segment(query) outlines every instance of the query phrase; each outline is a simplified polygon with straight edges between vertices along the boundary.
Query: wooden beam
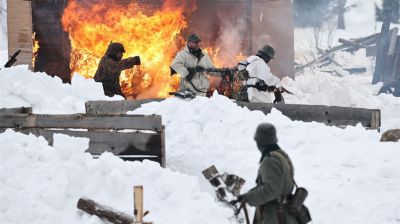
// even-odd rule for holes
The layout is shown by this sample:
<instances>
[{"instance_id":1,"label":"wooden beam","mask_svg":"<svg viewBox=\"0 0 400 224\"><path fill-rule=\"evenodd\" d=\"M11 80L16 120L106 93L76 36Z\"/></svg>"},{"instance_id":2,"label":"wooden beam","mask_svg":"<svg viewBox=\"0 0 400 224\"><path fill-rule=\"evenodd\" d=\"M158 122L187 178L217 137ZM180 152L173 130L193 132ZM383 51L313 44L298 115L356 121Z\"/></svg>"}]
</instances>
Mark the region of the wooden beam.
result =
<instances>
[{"instance_id":1,"label":"wooden beam","mask_svg":"<svg viewBox=\"0 0 400 224\"><path fill-rule=\"evenodd\" d=\"M307 122L311 122L314 121L324 123L328 125L340 126L355 125L359 123L368 128L375 129L380 125L380 110L376 109L370 109L356 108L332 106L314 105L281 104L252 103L244 102L237 102L237 104L241 106L246 107L250 110L259 110L267 114L271 112L272 108L275 108L282 112L283 114L293 120L299 120Z\"/></svg>"},{"instance_id":2,"label":"wooden beam","mask_svg":"<svg viewBox=\"0 0 400 224\"><path fill-rule=\"evenodd\" d=\"M341 43L354 46L357 48L365 48L368 46L361 43L358 43L350 40L342 39L344 38L339 38L338 42L339 41Z\"/></svg>"},{"instance_id":3,"label":"wooden beam","mask_svg":"<svg viewBox=\"0 0 400 224\"><path fill-rule=\"evenodd\" d=\"M91 115L83 114L61 115L41 115L33 114L35 115L17 114L12 115L10 114L0 116L0 128L14 128L18 129L29 128L66 128L89 129L123 129L146 130L150 130L158 132L162 130L161 116L157 115Z\"/></svg>"},{"instance_id":4,"label":"wooden beam","mask_svg":"<svg viewBox=\"0 0 400 224\"><path fill-rule=\"evenodd\" d=\"M133 217L124 213L117 211L110 207L102 205L90 199L86 198L82 197L84 198L80 198L77 204L77 208L91 215L95 215L102 219L105 219L110 222L116 224L132 224L133 222Z\"/></svg>"},{"instance_id":5,"label":"wooden beam","mask_svg":"<svg viewBox=\"0 0 400 224\"><path fill-rule=\"evenodd\" d=\"M142 155L162 157L166 152L162 150L163 144L162 140L164 133L160 133L122 132L92 131L57 130L48 130L40 128L29 128L27 129L18 129L16 130L22 133L27 134L31 133L37 136L43 136L48 141L50 145L53 145L53 134L63 134L75 137L82 137L90 139L88 152L95 155L99 155L106 151L111 152L115 155ZM0 129L1 133L6 129Z\"/></svg>"},{"instance_id":6,"label":"wooden beam","mask_svg":"<svg viewBox=\"0 0 400 224\"><path fill-rule=\"evenodd\" d=\"M0 115L7 114L31 114L32 112L32 107L21 107L17 108L1 108L0 111Z\"/></svg>"},{"instance_id":7,"label":"wooden beam","mask_svg":"<svg viewBox=\"0 0 400 224\"><path fill-rule=\"evenodd\" d=\"M381 34L377 43L377 50L376 63L375 70L373 76L372 84L376 84L378 82L383 80L383 76L384 68L386 61L388 53L389 45L389 36L390 20L390 16L386 14L381 28Z\"/></svg>"},{"instance_id":8,"label":"wooden beam","mask_svg":"<svg viewBox=\"0 0 400 224\"><path fill-rule=\"evenodd\" d=\"M141 107L142 104L148 103L156 101L161 101L165 99L161 98L152 98L154 99L132 100L110 101L89 101L85 103L86 113L87 114L93 114L91 115L100 114L114 114L118 115L120 114L124 114L129 111L132 111ZM106 103L108 102L113 102L111 103Z\"/></svg>"},{"instance_id":9,"label":"wooden beam","mask_svg":"<svg viewBox=\"0 0 400 224\"><path fill-rule=\"evenodd\" d=\"M141 224L143 221L143 213L144 215L143 206L143 186L135 186L134 189L134 223Z\"/></svg>"},{"instance_id":10,"label":"wooden beam","mask_svg":"<svg viewBox=\"0 0 400 224\"><path fill-rule=\"evenodd\" d=\"M273 107L281 111L286 116L293 120L299 120L307 122L314 121L337 126L355 125L360 123L365 127L375 129L380 126L380 110L359 108L313 105L287 104L274 104L260 103L236 102L238 105L247 107L251 110L259 110L268 115ZM132 109L140 107L142 100L138 100L136 101L126 101L122 108L121 104L117 101L94 101L90 102L92 112L100 114L101 113L108 113L111 111L113 113L124 113ZM374 119L375 123L372 123L372 117L376 117ZM157 99L154 101L158 101L161 99ZM105 108L111 108L113 109L103 109ZM144 102L148 104L148 101Z\"/></svg>"}]
</instances>

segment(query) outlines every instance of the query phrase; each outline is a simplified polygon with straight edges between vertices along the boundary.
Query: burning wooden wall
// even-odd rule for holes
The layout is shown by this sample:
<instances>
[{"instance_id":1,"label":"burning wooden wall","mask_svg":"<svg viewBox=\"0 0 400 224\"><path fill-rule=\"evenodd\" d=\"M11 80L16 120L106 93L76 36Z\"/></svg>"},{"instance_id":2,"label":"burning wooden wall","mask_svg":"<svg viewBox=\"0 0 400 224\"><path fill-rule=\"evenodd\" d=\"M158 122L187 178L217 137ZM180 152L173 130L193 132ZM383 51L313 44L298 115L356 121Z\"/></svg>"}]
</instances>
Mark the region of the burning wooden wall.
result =
<instances>
[{"instance_id":1,"label":"burning wooden wall","mask_svg":"<svg viewBox=\"0 0 400 224\"><path fill-rule=\"evenodd\" d=\"M272 72L281 78L285 76L294 76L294 56L292 6L291 0L186 0L178 2L171 0L138 0L137 3L140 7L140 12L146 15L150 15L166 5L172 10L182 7L182 15L188 24L180 29L176 52L184 43L183 39L193 32L199 33L203 40L202 45L210 54L218 66L231 66L237 63L238 56L244 57L256 53L264 44L271 44L276 50L276 59L271 62ZM50 75L61 77L64 82L70 82L72 72L78 67L82 68L83 64L74 64L70 61L81 60L75 55L71 56L73 51L69 30L61 22L65 8L71 0L8 0L9 53L20 49L24 50L18 60L19 64L32 64L33 42L31 37L34 31L40 47L36 53L36 60L34 64L34 71L43 71ZM145 56L150 47L141 47L142 52L136 47L134 54L144 55L145 62L162 71L152 73L163 73L165 69L159 65L149 61L156 56ZM109 4L130 5L134 1L128 0L111 0L103 2ZM143 82L157 81L153 74L140 76ZM86 7L91 4L101 2L97 0L75 0ZM169 53L163 57L169 63L173 54ZM88 74L81 74L87 77L93 77L93 67ZM99 47L111 40L100 42L96 40ZM100 58L98 51L95 55L95 61ZM101 55L106 50L101 47ZM153 97L161 96L149 94ZM82 24L87 21L81 20Z\"/></svg>"}]
</instances>

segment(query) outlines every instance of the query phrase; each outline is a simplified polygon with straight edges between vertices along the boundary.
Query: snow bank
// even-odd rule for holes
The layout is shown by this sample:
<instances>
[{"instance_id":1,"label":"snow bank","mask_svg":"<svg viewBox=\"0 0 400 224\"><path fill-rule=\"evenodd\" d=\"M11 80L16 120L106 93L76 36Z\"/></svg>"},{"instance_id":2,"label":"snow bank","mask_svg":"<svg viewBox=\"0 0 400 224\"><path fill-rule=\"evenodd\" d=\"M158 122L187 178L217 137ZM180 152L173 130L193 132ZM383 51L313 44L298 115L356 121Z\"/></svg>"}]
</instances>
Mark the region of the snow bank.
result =
<instances>
[{"instance_id":1,"label":"snow bank","mask_svg":"<svg viewBox=\"0 0 400 224\"><path fill-rule=\"evenodd\" d=\"M72 113L85 113L85 102L91 100L121 100L123 97L116 96L112 98L104 96L101 83L97 83L92 79L86 79L78 75L74 75L72 81L72 85L68 84L63 84L60 78L56 77L52 77L44 73L39 72L35 73L28 70L26 66L17 66L10 68L5 68L0 70L0 108L9 107L33 106L33 113L65 114Z\"/></svg>"},{"instance_id":2,"label":"snow bank","mask_svg":"<svg viewBox=\"0 0 400 224\"><path fill-rule=\"evenodd\" d=\"M245 190L253 187L258 166L259 153L252 139L255 128L260 122L271 122L277 126L279 143L291 156L296 169L296 179L299 185L307 187L310 193L307 203L311 210L315 223L357 223L370 224L381 223L396 224L399 218L400 184L400 155L398 143L379 143L380 133L373 131L366 131L361 125L344 129L330 127L314 122L308 123L292 121L275 109L269 115L239 107L225 97L216 94L211 98L198 97L190 102L174 98L145 104L131 114L161 114L166 128L166 147L167 169L163 169L153 162L124 162L108 153L103 154L98 160L94 160L87 154L82 152L89 146L87 140L60 135L56 135L54 148L47 145L44 139L16 133L10 130L0 135L0 201L0 223L103 223L99 219L79 212L75 206L79 197L85 196L130 214L132 210L132 185L144 185L145 193L145 208L152 211L147 219L157 223L233 223L228 220L232 215L232 211L215 202L213 190L202 176L201 171L214 163L220 171L234 173L246 179Z\"/></svg>"},{"instance_id":3,"label":"snow bank","mask_svg":"<svg viewBox=\"0 0 400 224\"><path fill-rule=\"evenodd\" d=\"M398 216L400 189L400 166L399 162L400 156L398 143L379 143L380 134L376 131L367 131L360 125L343 129L323 125L315 122L307 123L296 121L292 121L276 110L266 116L259 111L250 111L246 108L239 107L221 95L215 95L210 99L199 97L191 101L185 101L177 99L170 99L160 102L154 102L145 105L129 114L161 114L166 128L166 136L167 166L176 171L199 177L202 183L202 188L212 193L209 184L201 178L201 171L214 163L219 170L234 173L247 179L244 189L250 189L253 185L260 155L253 140L254 131L257 125L262 122L270 122L276 125L278 132L279 143L289 154L292 158L296 169L296 179L299 184L307 187L311 193L307 203L312 211L315 223L331 223L333 219L338 223L396 223Z\"/></svg>"},{"instance_id":4,"label":"snow bank","mask_svg":"<svg viewBox=\"0 0 400 224\"><path fill-rule=\"evenodd\" d=\"M83 152L88 146L88 140L59 135L55 135L55 147L50 147L44 139L21 134L9 130L0 135L0 144L2 148L0 152L0 223L6 224L29 223L45 224L64 223L86 223L97 224L105 223L98 218L79 212L76 206L78 200L82 195L129 214L133 214L133 185L144 185L144 208L151 212L145 219L158 223L202 223L229 223L228 218L231 214L231 210L216 204L212 195L200 191L198 178L161 168L157 163L146 161L142 163L138 162L125 162L108 153L103 154L98 160L92 159L90 155Z\"/></svg>"}]
</instances>

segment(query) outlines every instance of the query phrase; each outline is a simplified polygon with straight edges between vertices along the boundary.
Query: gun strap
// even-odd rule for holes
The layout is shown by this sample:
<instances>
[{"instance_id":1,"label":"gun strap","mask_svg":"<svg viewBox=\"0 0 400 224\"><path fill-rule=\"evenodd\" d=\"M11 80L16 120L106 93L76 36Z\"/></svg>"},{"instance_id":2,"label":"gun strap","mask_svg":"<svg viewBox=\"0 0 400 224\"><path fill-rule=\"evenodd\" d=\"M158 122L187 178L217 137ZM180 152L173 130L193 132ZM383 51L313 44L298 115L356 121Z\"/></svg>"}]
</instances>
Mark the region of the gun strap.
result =
<instances>
[{"instance_id":1,"label":"gun strap","mask_svg":"<svg viewBox=\"0 0 400 224\"><path fill-rule=\"evenodd\" d=\"M195 89L195 91L203 93L208 93L203 91L202 91L197 88L192 82L192 80L187 81L189 82L191 86Z\"/></svg>"}]
</instances>

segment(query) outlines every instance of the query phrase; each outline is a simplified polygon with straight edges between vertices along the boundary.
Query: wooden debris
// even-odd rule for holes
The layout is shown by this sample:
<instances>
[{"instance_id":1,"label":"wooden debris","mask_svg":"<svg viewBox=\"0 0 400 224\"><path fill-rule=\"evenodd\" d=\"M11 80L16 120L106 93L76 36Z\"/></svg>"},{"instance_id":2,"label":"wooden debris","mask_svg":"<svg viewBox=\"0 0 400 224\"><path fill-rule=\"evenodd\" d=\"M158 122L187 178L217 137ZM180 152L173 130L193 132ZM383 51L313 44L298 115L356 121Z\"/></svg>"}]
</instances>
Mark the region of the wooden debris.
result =
<instances>
[{"instance_id":1,"label":"wooden debris","mask_svg":"<svg viewBox=\"0 0 400 224\"><path fill-rule=\"evenodd\" d=\"M32 107L20 107L18 108L1 108L0 110L0 114L30 114L32 113Z\"/></svg>"},{"instance_id":2,"label":"wooden debris","mask_svg":"<svg viewBox=\"0 0 400 224\"><path fill-rule=\"evenodd\" d=\"M0 114L0 132L4 131L8 128L12 128L19 132L27 134L31 133L37 136L43 136L52 146L54 134L64 134L75 137L83 137L89 139L89 148L86 150L96 158L104 152L110 152L123 159L132 161L135 160L141 161L145 159L151 160L160 163L162 167L165 167L165 131L161 121L161 116L157 115L146 116L142 115L91 115L83 114L61 115L14 114L7 113L5 114Z\"/></svg>"},{"instance_id":3,"label":"wooden debris","mask_svg":"<svg viewBox=\"0 0 400 224\"><path fill-rule=\"evenodd\" d=\"M323 63L326 59L330 57L336 52L341 50L354 51L359 49L360 48L366 48L370 46L371 45L376 44L377 41L380 36L380 32L366 37L355 39L348 40L342 39L339 40L343 43L342 44L323 51L320 56L309 62L303 65L298 66L296 69L296 74L304 70L305 68L313 66L316 64Z\"/></svg>"},{"instance_id":4,"label":"wooden debris","mask_svg":"<svg viewBox=\"0 0 400 224\"><path fill-rule=\"evenodd\" d=\"M307 122L315 121L324 123L330 125L340 126L353 125L360 123L365 127L373 129L376 129L380 127L380 110L345 107L332 107L320 105L281 104L255 103L245 102L236 102L238 105L247 107L251 110L260 110L267 114L270 113L271 109L275 108L279 110L285 115L294 120L299 120ZM140 107L141 103L148 103L148 101L134 100L136 101L125 101L123 104L118 101L92 101L87 103L86 106L90 105L92 113L105 113L109 112L117 114L120 113L125 113L126 111L133 110ZM155 99L155 101L160 101L160 99Z\"/></svg>"},{"instance_id":5,"label":"wooden debris","mask_svg":"<svg viewBox=\"0 0 400 224\"><path fill-rule=\"evenodd\" d=\"M83 197L79 199L77 206L77 208L91 215L95 215L102 219L106 219L108 221L115 224L132 224L133 222L133 217L124 213L117 211L110 207L102 205L92 200Z\"/></svg>"}]
</instances>

